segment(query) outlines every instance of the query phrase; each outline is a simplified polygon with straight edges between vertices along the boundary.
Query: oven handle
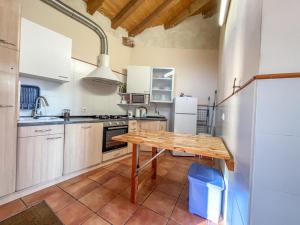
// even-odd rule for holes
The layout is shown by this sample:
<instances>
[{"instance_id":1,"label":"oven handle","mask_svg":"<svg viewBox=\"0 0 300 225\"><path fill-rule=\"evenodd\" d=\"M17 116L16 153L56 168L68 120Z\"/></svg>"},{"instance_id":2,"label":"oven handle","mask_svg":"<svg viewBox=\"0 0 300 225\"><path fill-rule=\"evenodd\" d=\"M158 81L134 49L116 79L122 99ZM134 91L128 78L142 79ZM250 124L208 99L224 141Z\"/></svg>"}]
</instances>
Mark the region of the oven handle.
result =
<instances>
[{"instance_id":1,"label":"oven handle","mask_svg":"<svg viewBox=\"0 0 300 225\"><path fill-rule=\"evenodd\" d=\"M108 127L107 130L113 130L122 129L126 129L129 127L127 126L120 126L116 127Z\"/></svg>"}]
</instances>

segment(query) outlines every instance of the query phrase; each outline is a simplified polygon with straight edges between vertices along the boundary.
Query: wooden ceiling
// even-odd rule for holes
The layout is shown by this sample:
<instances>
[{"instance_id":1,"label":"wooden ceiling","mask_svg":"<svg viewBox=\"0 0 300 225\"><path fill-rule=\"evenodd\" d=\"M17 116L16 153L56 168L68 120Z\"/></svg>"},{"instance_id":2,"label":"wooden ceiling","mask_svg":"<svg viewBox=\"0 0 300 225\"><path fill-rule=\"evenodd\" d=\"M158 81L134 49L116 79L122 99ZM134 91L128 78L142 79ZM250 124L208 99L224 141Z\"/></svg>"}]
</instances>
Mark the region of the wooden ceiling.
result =
<instances>
[{"instance_id":1,"label":"wooden ceiling","mask_svg":"<svg viewBox=\"0 0 300 225\"><path fill-rule=\"evenodd\" d=\"M87 3L87 10L91 15L98 11L103 14L111 20L111 25L114 29L121 27L127 30L130 36L135 36L142 32L147 28L160 25L164 25L165 30L166 29L172 28L191 16L202 14L204 18L210 17L217 13L218 5L218 0L85 0Z\"/></svg>"}]
</instances>

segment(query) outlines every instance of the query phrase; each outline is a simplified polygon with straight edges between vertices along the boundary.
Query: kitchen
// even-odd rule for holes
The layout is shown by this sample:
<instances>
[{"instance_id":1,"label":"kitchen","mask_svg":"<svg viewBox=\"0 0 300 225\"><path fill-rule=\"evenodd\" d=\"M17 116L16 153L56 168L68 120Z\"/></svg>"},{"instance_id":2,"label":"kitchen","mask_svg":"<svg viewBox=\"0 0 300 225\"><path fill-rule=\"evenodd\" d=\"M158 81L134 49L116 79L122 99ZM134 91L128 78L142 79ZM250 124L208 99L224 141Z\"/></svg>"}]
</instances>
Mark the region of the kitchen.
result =
<instances>
[{"instance_id":1,"label":"kitchen","mask_svg":"<svg viewBox=\"0 0 300 225\"><path fill-rule=\"evenodd\" d=\"M118 224L192 224L279 224L286 220L290 224L295 224L296 212L289 210L297 204L289 195L300 196L295 187L299 187L299 179L289 180L270 175L274 170L278 174L288 173L296 169L287 162L298 162L299 152L285 149L286 159L281 161L285 169L280 171L277 163L283 156L279 150L273 152L275 139L278 146L287 145L289 149L294 149L298 142L299 128L292 122L300 109L289 100L298 97L299 72L297 57L293 57L299 49L291 46L297 40L281 43L282 39L270 38L270 34L275 32L267 18L273 18L279 9L267 0L250 2L202 0L188 1L126 1L122 3L91 0L86 1L26 0L0 1L0 34L1 108L0 225L22 216L24 224L28 224L25 214L44 207L50 212L38 224L53 220L52 224ZM191 207L205 201L193 197L195 181L190 177L195 164L216 172L222 181L219 188L222 195L201 207L217 214L201 214ZM263 196L269 199L276 198L277 202L287 205L287 209L272 205L257 196ZM282 135L281 139L260 138L266 133ZM284 13L299 6L294 0L290 0L296 7L291 7L281 3ZM282 118L280 129L273 126L276 116ZM290 99L281 103L286 107L279 107L274 100L279 99ZM277 210L281 210L276 222L270 215ZM271 53L273 48L282 53L276 58ZM266 156L271 164L267 168L262 160ZM292 18L287 16L282 25L290 23ZM297 32L286 26L286 34ZM291 90L285 93L274 91L283 88ZM267 194L271 184L276 188ZM181 16L171 18L175 11ZM283 139L287 135L291 136L290 141ZM140 12L149 10L149 16ZM260 205L264 205L266 209L260 211ZM270 180L268 185L261 180ZM281 193L289 193L284 198Z\"/></svg>"}]
</instances>

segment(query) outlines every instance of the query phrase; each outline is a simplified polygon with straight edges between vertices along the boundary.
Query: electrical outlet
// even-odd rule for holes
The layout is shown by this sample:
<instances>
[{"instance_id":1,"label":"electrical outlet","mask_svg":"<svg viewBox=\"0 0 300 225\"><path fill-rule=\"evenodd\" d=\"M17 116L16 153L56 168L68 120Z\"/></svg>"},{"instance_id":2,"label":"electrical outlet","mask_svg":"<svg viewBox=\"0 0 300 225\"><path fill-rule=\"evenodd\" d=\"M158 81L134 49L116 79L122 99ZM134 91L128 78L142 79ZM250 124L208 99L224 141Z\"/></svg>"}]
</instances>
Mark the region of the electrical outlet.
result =
<instances>
[{"instance_id":1,"label":"electrical outlet","mask_svg":"<svg viewBox=\"0 0 300 225\"><path fill-rule=\"evenodd\" d=\"M86 113L87 111L87 107L81 107L81 113Z\"/></svg>"}]
</instances>

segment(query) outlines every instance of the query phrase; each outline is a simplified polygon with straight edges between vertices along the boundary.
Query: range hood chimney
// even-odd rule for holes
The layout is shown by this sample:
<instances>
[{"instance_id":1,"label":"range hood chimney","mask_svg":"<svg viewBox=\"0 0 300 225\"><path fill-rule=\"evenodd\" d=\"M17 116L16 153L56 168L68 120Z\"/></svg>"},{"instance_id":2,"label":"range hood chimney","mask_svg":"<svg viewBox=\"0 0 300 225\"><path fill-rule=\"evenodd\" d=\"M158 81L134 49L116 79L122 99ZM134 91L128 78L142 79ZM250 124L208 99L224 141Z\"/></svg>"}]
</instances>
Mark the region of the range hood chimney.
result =
<instances>
[{"instance_id":1,"label":"range hood chimney","mask_svg":"<svg viewBox=\"0 0 300 225\"><path fill-rule=\"evenodd\" d=\"M100 54L98 62L98 67L93 71L82 79L87 79L113 85L117 85L121 83L117 76L113 73L109 66L109 62L108 47L107 37L105 33L99 25L94 22L90 19L70 7L62 2L58 0L40 0L61 12L93 30L100 38L101 45Z\"/></svg>"}]
</instances>

